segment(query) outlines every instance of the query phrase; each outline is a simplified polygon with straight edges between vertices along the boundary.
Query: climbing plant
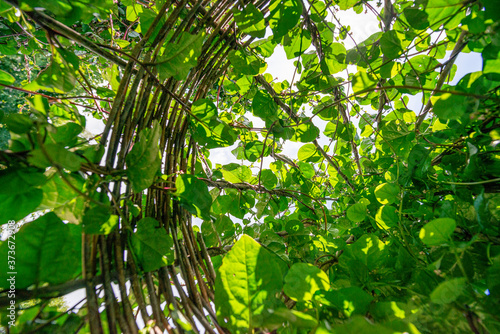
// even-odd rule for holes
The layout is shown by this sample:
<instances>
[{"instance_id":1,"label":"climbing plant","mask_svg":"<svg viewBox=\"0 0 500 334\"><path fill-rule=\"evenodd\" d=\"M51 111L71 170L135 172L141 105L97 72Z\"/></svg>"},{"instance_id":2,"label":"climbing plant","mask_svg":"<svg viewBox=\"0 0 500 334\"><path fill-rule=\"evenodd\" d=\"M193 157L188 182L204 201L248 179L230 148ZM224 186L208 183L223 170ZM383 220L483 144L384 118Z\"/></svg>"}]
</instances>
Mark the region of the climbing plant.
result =
<instances>
[{"instance_id":1,"label":"climbing plant","mask_svg":"<svg viewBox=\"0 0 500 334\"><path fill-rule=\"evenodd\" d=\"M0 217L3 237L0 246L0 282L1 332L12 333L491 333L500 332L500 96L499 0L340 1L306 0L117 0L0 0ZM349 26L341 24L344 16L354 14L375 16L380 27L363 40L356 40ZM292 81L280 81L268 73L268 58L280 51L294 65ZM465 53L476 53L482 61L482 70L457 77L456 59ZM213 158L222 149L232 152L237 163ZM83 289L85 298L79 301L63 296ZM90 124L103 123L103 130L93 135Z\"/></svg>"}]
</instances>

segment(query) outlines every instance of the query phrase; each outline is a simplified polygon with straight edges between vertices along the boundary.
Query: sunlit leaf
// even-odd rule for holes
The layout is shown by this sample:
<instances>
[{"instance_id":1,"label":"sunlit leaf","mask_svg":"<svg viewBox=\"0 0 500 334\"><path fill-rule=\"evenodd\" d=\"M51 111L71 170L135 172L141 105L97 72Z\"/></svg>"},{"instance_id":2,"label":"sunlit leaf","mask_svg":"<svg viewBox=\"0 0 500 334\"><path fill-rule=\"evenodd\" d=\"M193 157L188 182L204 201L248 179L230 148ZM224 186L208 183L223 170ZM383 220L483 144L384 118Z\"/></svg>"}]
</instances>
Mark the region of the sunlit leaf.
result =
<instances>
[{"instance_id":1,"label":"sunlit leaf","mask_svg":"<svg viewBox=\"0 0 500 334\"><path fill-rule=\"evenodd\" d=\"M451 239L450 238L456 227L456 223L454 219L448 218L438 218L428 223L420 230L419 237L426 245L431 246L437 246L447 242Z\"/></svg>"},{"instance_id":2,"label":"sunlit leaf","mask_svg":"<svg viewBox=\"0 0 500 334\"><path fill-rule=\"evenodd\" d=\"M253 55L244 53L246 52L239 50L236 51L234 50L229 53L228 58L235 70L239 73L247 75L256 75L260 73L265 69L266 63L257 57Z\"/></svg>"},{"instance_id":3,"label":"sunlit leaf","mask_svg":"<svg viewBox=\"0 0 500 334\"><path fill-rule=\"evenodd\" d=\"M263 14L253 4L249 3L241 10L234 8L234 18L239 28L244 32L248 34L253 37L261 38L265 36L265 32L266 26Z\"/></svg>"},{"instance_id":4,"label":"sunlit leaf","mask_svg":"<svg viewBox=\"0 0 500 334\"><path fill-rule=\"evenodd\" d=\"M348 219L354 222L360 222L364 220L367 214L366 210L366 206L362 203L357 203L348 208L346 212Z\"/></svg>"},{"instance_id":5,"label":"sunlit leaf","mask_svg":"<svg viewBox=\"0 0 500 334\"><path fill-rule=\"evenodd\" d=\"M383 206L379 208L375 217L378 226L381 228L386 230L397 225L399 218L395 207L390 205L383 205Z\"/></svg>"},{"instance_id":6,"label":"sunlit leaf","mask_svg":"<svg viewBox=\"0 0 500 334\"><path fill-rule=\"evenodd\" d=\"M283 36L290 30L295 27L302 13L303 8L299 1L295 0L273 0L271 3L269 8L270 12L269 24L275 36L275 38L279 38Z\"/></svg>"},{"instance_id":7,"label":"sunlit leaf","mask_svg":"<svg viewBox=\"0 0 500 334\"><path fill-rule=\"evenodd\" d=\"M225 257L216 277L215 298L215 304L217 312L217 319L231 330L235 332L248 332L262 323L264 315L268 312L268 308L279 301L274 295L282 289L282 277L280 269L276 262L276 257L247 235L242 235Z\"/></svg>"},{"instance_id":8,"label":"sunlit leaf","mask_svg":"<svg viewBox=\"0 0 500 334\"><path fill-rule=\"evenodd\" d=\"M15 78L10 74L4 71L0 70L0 84L5 85L11 85L15 82Z\"/></svg>"},{"instance_id":9,"label":"sunlit leaf","mask_svg":"<svg viewBox=\"0 0 500 334\"><path fill-rule=\"evenodd\" d=\"M358 71L353 77L352 79L353 91L361 96L368 94L364 91L367 91L375 87L377 82L375 78L370 74L362 71Z\"/></svg>"},{"instance_id":10,"label":"sunlit leaf","mask_svg":"<svg viewBox=\"0 0 500 334\"><path fill-rule=\"evenodd\" d=\"M292 299L296 301L311 301L315 292L319 290L328 290L330 286L330 282L328 277L325 272L322 271L318 268L311 264L305 263L295 263L290 269L285 279L284 292Z\"/></svg>"},{"instance_id":11,"label":"sunlit leaf","mask_svg":"<svg viewBox=\"0 0 500 334\"><path fill-rule=\"evenodd\" d=\"M205 99L201 99L194 102L191 107L191 113L201 121L209 121L213 119L217 118L218 113L217 109L215 105L212 101Z\"/></svg>"},{"instance_id":12,"label":"sunlit leaf","mask_svg":"<svg viewBox=\"0 0 500 334\"><path fill-rule=\"evenodd\" d=\"M397 198L399 191L398 187L396 185L389 183L383 183L375 188L375 195L378 201L382 204L393 204L397 199Z\"/></svg>"},{"instance_id":13,"label":"sunlit leaf","mask_svg":"<svg viewBox=\"0 0 500 334\"><path fill-rule=\"evenodd\" d=\"M265 120L266 119L275 116L277 112L278 107L276 103L272 97L265 91L259 90L255 95L252 101L252 110L254 115L259 117Z\"/></svg>"}]
</instances>

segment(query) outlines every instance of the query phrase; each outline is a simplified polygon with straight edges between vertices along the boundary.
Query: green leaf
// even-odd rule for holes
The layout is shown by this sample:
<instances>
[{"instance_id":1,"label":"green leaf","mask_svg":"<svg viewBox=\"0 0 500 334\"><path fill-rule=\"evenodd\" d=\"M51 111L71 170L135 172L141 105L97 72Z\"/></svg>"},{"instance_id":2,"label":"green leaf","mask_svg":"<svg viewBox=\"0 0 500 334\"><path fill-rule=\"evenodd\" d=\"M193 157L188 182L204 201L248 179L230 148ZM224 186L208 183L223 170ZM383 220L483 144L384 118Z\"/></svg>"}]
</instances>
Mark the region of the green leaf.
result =
<instances>
[{"instance_id":1,"label":"green leaf","mask_svg":"<svg viewBox=\"0 0 500 334\"><path fill-rule=\"evenodd\" d=\"M409 24L415 29L419 30L423 30L429 27L429 23L427 19L428 18L428 14L424 11L417 8L411 7L406 7L403 12Z\"/></svg>"},{"instance_id":2,"label":"green leaf","mask_svg":"<svg viewBox=\"0 0 500 334\"><path fill-rule=\"evenodd\" d=\"M327 8L324 2L320 1L316 1L313 3L311 3L310 15L311 19L312 20L317 23L323 22L323 20L327 15Z\"/></svg>"},{"instance_id":3,"label":"green leaf","mask_svg":"<svg viewBox=\"0 0 500 334\"><path fill-rule=\"evenodd\" d=\"M260 38L265 36L266 23L265 22L264 16L260 10L259 11L252 3L248 4L241 10L236 7L234 7L233 11L234 19L241 31L253 37Z\"/></svg>"},{"instance_id":4,"label":"green leaf","mask_svg":"<svg viewBox=\"0 0 500 334\"><path fill-rule=\"evenodd\" d=\"M289 270L285 278L284 293L293 300L301 302L306 301L311 301L316 291L321 290L328 290L330 287L330 282L328 277L325 272L313 265L308 263L295 263Z\"/></svg>"},{"instance_id":5,"label":"green leaf","mask_svg":"<svg viewBox=\"0 0 500 334\"><path fill-rule=\"evenodd\" d=\"M146 217L137 222L137 230L131 237L132 248L144 271L147 272L153 271L160 268L160 267L173 264L174 260L174 253L172 236L168 235L164 227L160 225L158 221L150 217Z\"/></svg>"},{"instance_id":6,"label":"green leaf","mask_svg":"<svg viewBox=\"0 0 500 334\"><path fill-rule=\"evenodd\" d=\"M375 217L378 227L387 230L392 227L396 226L399 220L398 214L396 212L396 208L390 205L385 205L381 207L380 207Z\"/></svg>"},{"instance_id":7,"label":"green leaf","mask_svg":"<svg viewBox=\"0 0 500 334\"><path fill-rule=\"evenodd\" d=\"M40 170L33 168L11 168L0 170L0 183L3 187L0 187L0 194L5 195L12 195L21 194L33 190L33 188L44 184L47 182L47 178Z\"/></svg>"},{"instance_id":8,"label":"green leaf","mask_svg":"<svg viewBox=\"0 0 500 334\"><path fill-rule=\"evenodd\" d=\"M4 117L3 121L7 127L9 131L14 132L12 133L20 134L27 133L33 126L33 121L28 115L22 114L9 114Z\"/></svg>"},{"instance_id":9,"label":"green leaf","mask_svg":"<svg viewBox=\"0 0 500 334\"><path fill-rule=\"evenodd\" d=\"M263 325L267 327L271 325L271 328L282 328L283 323L287 322L295 328L315 328L318 324L317 319L312 315L294 310L290 310L286 308L280 308L275 310L271 310L271 316L267 319Z\"/></svg>"},{"instance_id":10,"label":"green leaf","mask_svg":"<svg viewBox=\"0 0 500 334\"><path fill-rule=\"evenodd\" d=\"M419 236L423 243L429 246L438 246L445 243L449 241L456 227L456 223L454 219L448 218L438 218L426 224L420 231Z\"/></svg>"},{"instance_id":11,"label":"green leaf","mask_svg":"<svg viewBox=\"0 0 500 334\"><path fill-rule=\"evenodd\" d=\"M356 286L353 286L333 291L318 291L314 297L318 301L326 306L331 307L339 311L343 312L346 317L356 314L364 315L368 311L370 303L373 301L373 297L362 289Z\"/></svg>"},{"instance_id":12,"label":"green leaf","mask_svg":"<svg viewBox=\"0 0 500 334\"><path fill-rule=\"evenodd\" d=\"M53 213L50 212L31 222L24 224L15 235L15 261L14 268L7 264L8 259L9 243L4 241L0 246L0 266L4 269L0 271L0 288L8 288L9 272L16 272L16 289L24 289L34 284L39 286L43 283L58 284L71 280L80 269L81 247L81 228L75 225L65 224Z\"/></svg>"},{"instance_id":13,"label":"green leaf","mask_svg":"<svg viewBox=\"0 0 500 334\"><path fill-rule=\"evenodd\" d=\"M377 201L384 205L387 204L392 204L397 201L397 197L399 193L399 188L394 184L388 183L384 183L376 187L375 191L375 195L377 199Z\"/></svg>"},{"instance_id":14,"label":"green leaf","mask_svg":"<svg viewBox=\"0 0 500 334\"><path fill-rule=\"evenodd\" d=\"M43 199L37 209L43 210L50 209L54 209L63 206L80 195L66 183L54 168L46 172L50 179L42 186L43 194ZM84 179L73 173L63 176L77 189L82 191L84 183Z\"/></svg>"},{"instance_id":15,"label":"green leaf","mask_svg":"<svg viewBox=\"0 0 500 334\"><path fill-rule=\"evenodd\" d=\"M486 280L487 286L490 291L493 295L494 296L498 296L499 289L500 285L500 255L498 255L491 259L491 264L488 269L487 271Z\"/></svg>"},{"instance_id":16,"label":"green leaf","mask_svg":"<svg viewBox=\"0 0 500 334\"><path fill-rule=\"evenodd\" d=\"M64 146L71 146L76 144L77 136L83 131L83 127L73 122L68 122L68 123L58 126L55 133L49 133L50 138L51 142L64 144Z\"/></svg>"},{"instance_id":17,"label":"green leaf","mask_svg":"<svg viewBox=\"0 0 500 334\"><path fill-rule=\"evenodd\" d=\"M1 2L3 3L0 3L0 16L1 16L7 19L10 23L18 22L19 20L18 12L15 7L14 7L10 5L5 2Z\"/></svg>"},{"instance_id":18,"label":"green leaf","mask_svg":"<svg viewBox=\"0 0 500 334\"><path fill-rule=\"evenodd\" d=\"M350 131L351 129L352 131L352 125L347 124L343 124L342 122L335 120L327 123L324 132L325 135L334 139L336 139L340 138L346 141L350 141L352 137Z\"/></svg>"},{"instance_id":19,"label":"green leaf","mask_svg":"<svg viewBox=\"0 0 500 334\"><path fill-rule=\"evenodd\" d=\"M444 24L451 29L455 28L460 22L461 18L459 15L455 15L463 8L463 0L434 0L428 2L425 11L427 13L428 17L429 24L431 29L437 30ZM457 20L452 20L455 18Z\"/></svg>"},{"instance_id":20,"label":"green leaf","mask_svg":"<svg viewBox=\"0 0 500 334\"><path fill-rule=\"evenodd\" d=\"M31 151L28 161L35 166L41 168L45 168L58 165L58 166L73 172L79 171L80 170L83 159L74 153L68 150L61 144L56 143L54 144L46 144L43 149L41 148Z\"/></svg>"},{"instance_id":21,"label":"green leaf","mask_svg":"<svg viewBox=\"0 0 500 334\"><path fill-rule=\"evenodd\" d=\"M316 174L314 167L309 163L307 163L299 161L297 165L298 165L301 172L304 177L310 179Z\"/></svg>"},{"instance_id":22,"label":"green leaf","mask_svg":"<svg viewBox=\"0 0 500 334\"><path fill-rule=\"evenodd\" d=\"M235 244L223 260L223 264L218 271L215 284L215 303L218 321L232 332L239 333L245 333L252 332L252 329L260 326L269 308L273 308L278 301L275 296L282 288L282 275L275 257L245 233Z\"/></svg>"},{"instance_id":23,"label":"green leaf","mask_svg":"<svg viewBox=\"0 0 500 334\"><path fill-rule=\"evenodd\" d=\"M15 78L10 74L4 71L0 70L0 84L5 85L11 85L15 82Z\"/></svg>"},{"instance_id":24,"label":"green leaf","mask_svg":"<svg viewBox=\"0 0 500 334\"><path fill-rule=\"evenodd\" d=\"M192 104L191 109L191 113L201 121L209 121L217 118L218 114L217 108L213 102L207 99L199 99Z\"/></svg>"},{"instance_id":25,"label":"green leaf","mask_svg":"<svg viewBox=\"0 0 500 334\"><path fill-rule=\"evenodd\" d=\"M300 56L302 54L308 49L311 44L311 39L310 32L306 30L300 29L298 34L296 31L291 31L285 35L283 41L283 45L286 55L287 59L293 59Z\"/></svg>"},{"instance_id":26,"label":"green leaf","mask_svg":"<svg viewBox=\"0 0 500 334\"><path fill-rule=\"evenodd\" d=\"M339 0L338 3L339 6L341 10L346 10L351 8L355 6L359 1L360 0Z\"/></svg>"},{"instance_id":27,"label":"green leaf","mask_svg":"<svg viewBox=\"0 0 500 334\"><path fill-rule=\"evenodd\" d=\"M111 215L109 207L100 206L96 206L86 211L86 212L83 218L83 226L85 234L99 234L106 235L112 232L118 223L118 215Z\"/></svg>"},{"instance_id":28,"label":"green leaf","mask_svg":"<svg viewBox=\"0 0 500 334\"><path fill-rule=\"evenodd\" d=\"M360 333L367 334L402 334L404 333L419 334L419 332L410 322L409 326L403 326L402 330L396 330L394 329L369 320L365 316L357 315L352 317L349 321L330 329L323 328L319 328L316 332L316 334L356 334ZM414 330L408 330L408 327ZM391 323L386 324L391 326Z\"/></svg>"},{"instance_id":29,"label":"green leaf","mask_svg":"<svg viewBox=\"0 0 500 334\"><path fill-rule=\"evenodd\" d=\"M157 16L157 12L147 8L144 8L142 13L139 14L139 19L140 25L136 29L137 33L139 30L144 34L149 30L154 22ZM150 37L148 41L154 41L158 35L161 29L166 22L164 15L157 24L152 28L153 30ZM117 42L116 38L114 42ZM158 5L161 3L157 3Z\"/></svg>"},{"instance_id":30,"label":"green leaf","mask_svg":"<svg viewBox=\"0 0 500 334\"><path fill-rule=\"evenodd\" d=\"M463 293L467 285L466 278L461 278L453 278L449 280L445 281L441 283L434 289L430 295L432 302L438 304L448 304L454 302Z\"/></svg>"},{"instance_id":31,"label":"green leaf","mask_svg":"<svg viewBox=\"0 0 500 334\"><path fill-rule=\"evenodd\" d=\"M299 149L298 154L298 159L301 161L318 161L321 157L320 153L317 151L315 145L309 143L304 145Z\"/></svg>"},{"instance_id":32,"label":"green leaf","mask_svg":"<svg viewBox=\"0 0 500 334\"><path fill-rule=\"evenodd\" d=\"M212 120L208 124L193 122L194 125L192 129L192 135L196 140L198 144L204 146L209 149L213 148L230 146L236 141L238 133L225 123L218 120Z\"/></svg>"},{"instance_id":33,"label":"green leaf","mask_svg":"<svg viewBox=\"0 0 500 334\"><path fill-rule=\"evenodd\" d=\"M461 118L463 114L467 111L467 98L468 97L449 93L444 93L442 94L436 95L432 98L433 106L433 111L440 119L444 121L452 119L456 120Z\"/></svg>"},{"instance_id":34,"label":"green leaf","mask_svg":"<svg viewBox=\"0 0 500 334\"><path fill-rule=\"evenodd\" d=\"M73 199L54 209L54 213L56 213L59 218L67 221L73 224L80 224L82 221L86 205L87 205L84 198L79 196Z\"/></svg>"},{"instance_id":35,"label":"green leaf","mask_svg":"<svg viewBox=\"0 0 500 334\"><path fill-rule=\"evenodd\" d=\"M274 100L270 95L270 94L263 90L259 90L255 95L252 101L252 110L254 115L261 118L265 120L272 117L277 115L278 106Z\"/></svg>"},{"instance_id":36,"label":"green leaf","mask_svg":"<svg viewBox=\"0 0 500 334\"><path fill-rule=\"evenodd\" d=\"M381 48L383 53L387 58L392 59L398 58L402 54L403 50L400 40L396 31L395 30L391 30L384 33L381 38L380 43Z\"/></svg>"},{"instance_id":37,"label":"green leaf","mask_svg":"<svg viewBox=\"0 0 500 334\"><path fill-rule=\"evenodd\" d=\"M199 217L206 218L208 219L208 215L212 202L212 198L209 193L207 185L202 181L192 175L182 174L177 177L176 182L176 191L175 195L181 198L184 205L188 210Z\"/></svg>"},{"instance_id":38,"label":"green leaf","mask_svg":"<svg viewBox=\"0 0 500 334\"><path fill-rule=\"evenodd\" d=\"M362 93L360 93L364 91L375 87L377 83L377 81L373 75L360 70L352 77L352 86L354 93L358 94L358 96L363 96L369 93L366 92Z\"/></svg>"},{"instance_id":39,"label":"green leaf","mask_svg":"<svg viewBox=\"0 0 500 334\"><path fill-rule=\"evenodd\" d=\"M261 171L261 173L260 177L262 185L267 189L273 189L276 185L278 181L278 180L275 174L269 169L265 169Z\"/></svg>"},{"instance_id":40,"label":"green leaf","mask_svg":"<svg viewBox=\"0 0 500 334\"><path fill-rule=\"evenodd\" d=\"M198 62L198 58L201 54L204 36L203 34L192 35L192 34L183 31L180 38L176 43L170 43L165 46L165 51L158 59L158 63L157 67L161 82L170 77L173 77L178 80L184 80L187 76L189 72Z\"/></svg>"},{"instance_id":41,"label":"green leaf","mask_svg":"<svg viewBox=\"0 0 500 334\"><path fill-rule=\"evenodd\" d=\"M402 178L401 183L404 185L408 185L412 178L422 178L430 166L430 161L427 159L431 151L420 144L416 144L412 149L408 157L408 171Z\"/></svg>"},{"instance_id":42,"label":"green leaf","mask_svg":"<svg viewBox=\"0 0 500 334\"><path fill-rule=\"evenodd\" d=\"M366 266L370 271L379 268L383 268L386 264L390 257L387 245L375 235L371 234L372 235L365 234L352 244L346 246L342 255L339 259L339 264L343 267L349 267L351 263L355 263L358 261Z\"/></svg>"},{"instance_id":43,"label":"green leaf","mask_svg":"<svg viewBox=\"0 0 500 334\"><path fill-rule=\"evenodd\" d=\"M278 39L285 35L292 29L296 26L302 14L303 9L301 3L297 0L273 0L269 7L270 12L269 19L269 24L274 34L275 39Z\"/></svg>"},{"instance_id":44,"label":"green leaf","mask_svg":"<svg viewBox=\"0 0 500 334\"><path fill-rule=\"evenodd\" d=\"M247 54L244 50L233 50L229 53L228 58L237 73L248 75L256 75L263 72L267 66L266 63L257 57L251 54Z\"/></svg>"},{"instance_id":45,"label":"green leaf","mask_svg":"<svg viewBox=\"0 0 500 334\"><path fill-rule=\"evenodd\" d=\"M347 218L353 222L360 222L364 220L367 214L366 209L367 209L365 204L361 203L356 203L348 208L346 212L347 216Z\"/></svg>"},{"instance_id":46,"label":"green leaf","mask_svg":"<svg viewBox=\"0 0 500 334\"><path fill-rule=\"evenodd\" d=\"M155 119L151 129L147 128L143 129L139 134L139 139L134 144L131 150L126 157L127 167L127 175L132 186L133 191L137 193L142 191L152 185L155 177L161 165L161 158L159 148L159 142L161 131L160 126Z\"/></svg>"},{"instance_id":47,"label":"green leaf","mask_svg":"<svg viewBox=\"0 0 500 334\"><path fill-rule=\"evenodd\" d=\"M237 158L240 159L245 159L249 161L254 162L261 158L262 152L264 157L269 155L270 151L270 147L268 146L264 147L263 143L259 141L251 141L246 143L245 142L244 146L240 146L241 150L242 151L237 151L238 153Z\"/></svg>"},{"instance_id":48,"label":"green leaf","mask_svg":"<svg viewBox=\"0 0 500 334\"><path fill-rule=\"evenodd\" d=\"M132 4L134 5L127 6L126 9L126 20L131 21L129 22L134 22L139 16L143 11L143 6L139 4Z\"/></svg>"},{"instance_id":49,"label":"green leaf","mask_svg":"<svg viewBox=\"0 0 500 334\"><path fill-rule=\"evenodd\" d=\"M109 0L104 0L97 2L82 0L73 0L69 1L63 0L46 1L32 0L22 0L22 8L31 12L32 8L41 7L49 11L58 16L58 19L69 26L79 20L86 23L95 16L93 14L102 14L105 18L113 4L113 2Z\"/></svg>"},{"instance_id":50,"label":"green leaf","mask_svg":"<svg viewBox=\"0 0 500 334\"><path fill-rule=\"evenodd\" d=\"M277 42L273 39L273 36L269 36L268 38L255 41L250 46L256 50L259 54L266 58L270 57L274 52L275 47L277 46Z\"/></svg>"},{"instance_id":51,"label":"green leaf","mask_svg":"<svg viewBox=\"0 0 500 334\"><path fill-rule=\"evenodd\" d=\"M43 197L43 190L36 188L29 191L13 195L9 194L0 194L0 224L4 224L11 220L17 221L24 218L34 211L39 205L42 201Z\"/></svg>"},{"instance_id":52,"label":"green leaf","mask_svg":"<svg viewBox=\"0 0 500 334\"><path fill-rule=\"evenodd\" d=\"M233 241L235 230L235 226L231 219L227 216L220 214L215 221L204 221L201 227L203 232L203 238L208 248L209 247L215 247L219 245L219 240L221 240L223 244L229 240Z\"/></svg>"},{"instance_id":53,"label":"green leaf","mask_svg":"<svg viewBox=\"0 0 500 334\"><path fill-rule=\"evenodd\" d=\"M294 141L296 141L306 143L310 142L314 140L318 137L320 132L318 128L311 122L306 122L294 127L294 134L292 138L289 140Z\"/></svg>"},{"instance_id":54,"label":"green leaf","mask_svg":"<svg viewBox=\"0 0 500 334\"><path fill-rule=\"evenodd\" d=\"M500 14L498 11L498 7L500 4L498 0L485 0L481 3L484 5L485 9L486 18L489 18L494 20L495 21L500 20Z\"/></svg>"},{"instance_id":55,"label":"green leaf","mask_svg":"<svg viewBox=\"0 0 500 334\"><path fill-rule=\"evenodd\" d=\"M75 72L78 68L73 61L74 57L78 58L72 53L66 53L63 51L58 52L53 52L53 58L51 64L41 72L39 74L35 82L33 82L24 87L25 89L32 90L42 89L59 93L69 92L73 89L76 83ZM66 59L67 56L70 59ZM67 61L71 59L71 62Z\"/></svg>"},{"instance_id":56,"label":"green leaf","mask_svg":"<svg viewBox=\"0 0 500 334\"><path fill-rule=\"evenodd\" d=\"M249 182L252 177L252 172L249 167L244 165L240 165L235 163L231 163L223 166L222 174L223 174L225 180L232 183L242 183Z\"/></svg>"},{"instance_id":57,"label":"green leaf","mask_svg":"<svg viewBox=\"0 0 500 334\"><path fill-rule=\"evenodd\" d=\"M328 75L332 75L342 71L346 69L347 65L345 61L347 51L346 50L344 45L339 43L333 43L325 49L325 56L321 63L321 68L323 72Z\"/></svg>"}]
</instances>

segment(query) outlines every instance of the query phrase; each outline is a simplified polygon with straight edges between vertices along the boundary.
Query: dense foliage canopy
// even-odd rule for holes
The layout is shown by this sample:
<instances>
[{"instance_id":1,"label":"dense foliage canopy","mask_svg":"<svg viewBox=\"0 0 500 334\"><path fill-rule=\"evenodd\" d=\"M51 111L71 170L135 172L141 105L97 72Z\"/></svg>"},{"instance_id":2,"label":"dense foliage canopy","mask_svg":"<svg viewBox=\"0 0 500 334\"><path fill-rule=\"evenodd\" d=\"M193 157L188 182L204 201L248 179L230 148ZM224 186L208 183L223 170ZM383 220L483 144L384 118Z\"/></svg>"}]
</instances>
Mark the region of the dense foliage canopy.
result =
<instances>
[{"instance_id":1,"label":"dense foliage canopy","mask_svg":"<svg viewBox=\"0 0 500 334\"><path fill-rule=\"evenodd\" d=\"M500 331L500 60L500 2L496 0L387 0L383 2L348 0L113 0L0 0L0 216L4 237L0 247L0 303L4 333L199 333L492 333ZM380 27L364 40L356 40L341 18L355 14L376 16ZM267 72L267 59L280 50L295 66L292 81L278 81ZM482 57L482 70L455 79L457 55L474 52ZM57 298L84 288L85 299L66 308ZM238 163L212 159L222 149L231 150ZM101 121L104 129L94 136L90 126ZM8 241L6 235L19 229Z\"/></svg>"}]
</instances>

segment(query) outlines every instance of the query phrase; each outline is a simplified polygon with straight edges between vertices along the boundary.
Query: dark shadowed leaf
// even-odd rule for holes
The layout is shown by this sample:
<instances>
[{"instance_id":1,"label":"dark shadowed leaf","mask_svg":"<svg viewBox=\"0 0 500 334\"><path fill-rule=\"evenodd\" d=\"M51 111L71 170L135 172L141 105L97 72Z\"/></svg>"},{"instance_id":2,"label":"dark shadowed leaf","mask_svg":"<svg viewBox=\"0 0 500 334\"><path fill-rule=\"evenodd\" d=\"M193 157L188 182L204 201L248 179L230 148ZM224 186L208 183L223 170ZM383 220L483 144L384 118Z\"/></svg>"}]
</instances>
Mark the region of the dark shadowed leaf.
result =
<instances>
[{"instance_id":1,"label":"dark shadowed leaf","mask_svg":"<svg viewBox=\"0 0 500 334\"><path fill-rule=\"evenodd\" d=\"M160 127L157 121L154 121L151 129L147 128L143 129L139 134L139 139L133 146L126 159L127 163L127 173L134 192L140 192L150 186L153 182L157 172L161 164L161 158L159 150L159 139L161 131Z\"/></svg>"},{"instance_id":2,"label":"dark shadowed leaf","mask_svg":"<svg viewBox=\"0 0 500 334\"><path fill-rule=\"evenodd\" d=\"M134 253L137 257L144 271L148 272L173 263L174 259L173 241L170 235L166 231L164 227L160 225L158 221L153 218L147 217L140 220L137 224L137 231L132 236L131 240Z\"/></svg>"}]
</instances>

